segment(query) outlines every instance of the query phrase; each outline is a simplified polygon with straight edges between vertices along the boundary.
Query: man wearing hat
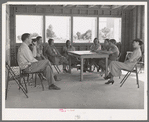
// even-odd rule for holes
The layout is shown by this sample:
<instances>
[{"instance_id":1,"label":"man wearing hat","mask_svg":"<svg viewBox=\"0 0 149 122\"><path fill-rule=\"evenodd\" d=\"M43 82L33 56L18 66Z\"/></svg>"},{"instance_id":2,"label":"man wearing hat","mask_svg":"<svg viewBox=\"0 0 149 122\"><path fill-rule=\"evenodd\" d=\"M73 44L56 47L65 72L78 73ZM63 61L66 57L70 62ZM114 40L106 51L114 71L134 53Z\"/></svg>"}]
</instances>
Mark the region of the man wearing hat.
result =
<instances>
[{"instance_id":1,"label":"man wearing hat","mask_svg":"<svg viewBox=\"0 0 149 122\"><path fill-rule=\"evenodd\" d=\"M128 57L128 60L127 60L123 63L124 62L112 61L109 66L110 74L109 72L108 76L105 77L105 80L110 79L109 81L104 84L107 84L114 83L113 77L117 77L121 75L121 71L122 69L131 70L136 63L139 57L140 58L142 55L142 53L140 48L143 43L140 39L134 39L132 44L134 49L131 55L131 56Z\"/></svg>"}]
</instances>

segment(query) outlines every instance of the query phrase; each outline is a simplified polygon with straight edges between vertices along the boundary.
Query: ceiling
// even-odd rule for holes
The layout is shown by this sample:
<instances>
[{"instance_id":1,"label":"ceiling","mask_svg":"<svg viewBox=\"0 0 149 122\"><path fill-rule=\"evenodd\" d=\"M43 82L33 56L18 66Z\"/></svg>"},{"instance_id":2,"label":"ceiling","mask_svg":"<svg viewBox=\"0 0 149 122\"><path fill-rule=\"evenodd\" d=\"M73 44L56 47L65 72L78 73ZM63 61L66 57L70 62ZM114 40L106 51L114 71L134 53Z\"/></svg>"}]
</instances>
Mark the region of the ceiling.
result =
<instances>
[{"instance_id":1,"label":"ceiling","mask_svg":"<svg viewBox=\"0 0 149 122\"><path fill-rule=\"evenodd\" d=\"M67 8L82 8L95 9L128 9L128 10L132 9L137 5L80 5L70 4L67 4L63 5L49 5L51 6Z\"/></svg>"}]
</instances>

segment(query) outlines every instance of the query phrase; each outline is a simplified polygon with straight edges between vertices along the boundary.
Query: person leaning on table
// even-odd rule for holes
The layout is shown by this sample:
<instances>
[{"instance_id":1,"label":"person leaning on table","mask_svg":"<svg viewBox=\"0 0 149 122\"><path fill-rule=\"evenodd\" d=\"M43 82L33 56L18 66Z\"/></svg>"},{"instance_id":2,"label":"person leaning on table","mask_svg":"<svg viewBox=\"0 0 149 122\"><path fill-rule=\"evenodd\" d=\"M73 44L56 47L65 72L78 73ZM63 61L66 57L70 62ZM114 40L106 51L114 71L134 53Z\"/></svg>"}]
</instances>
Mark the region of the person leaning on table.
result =
<instances>
[{"instance_id":1,"label":"person leaning on table","mask_svg":"<svg viewBox=\"0 0 149 122\"><path fill-rule=\"evenodd\" d=\"M84 68L84 72L88 71L91 72L92 72L91 68L89 71L88 68L89 68L94 64L100 60L95 58L94 58L92 59L86 59L85 61ZM90 49L91 52L95 52L101 50L101 46L99 41L98 38L94 38L93 43L90 48Z\"/></svg>"},{"instance_id":2,"label":"person leaning on table","mask_svg":"<svg viewBox=\"0 0 149 122\"><path fill-rule=\"evenodd\" d=\"M121 71L122 69L131 70L136 63L138 59L139 58L143 55L142 54L140 47L143 43L140 39L135 39L133 40L133 44L132 44L134 49L133 52L129 58L124 63L116 61L112 61L109 66L110 73L105 77L105 80L110 79L109 81L104 84L108 84L112 83L113 85L114 81L113 78L116 77L120 76L121 75Z\"/></svg>"},{"instance_id":3,"label":"person leaning on table","mask_svg":"<svg viewBox=\"0 0 149 122\"><path fill-rule=\"evenodd\" d=\"M68 55L68 51L75 51L75 47L73 46L72 45L70 40L67 40L66 42L66 46L64 46L62 52L64 57L69 61L69 58L71 58L71 66L76 66L80 61L79 62L75 56L72 56Z\"/></svg>"},{"instance_id":4,"label":"person leaning on table","mask_svg":"<svg viewBox=\"0 0 149 122\"><path fill-rule=\"evenodd\" d=\"M28 46L30 43L31 45L31 37L29 33L24 33L21 37L21 39L23 42L19 48L18 50L17 59L19 66L23 71L29 73L43 71L45 75L49 86L49 90L53 89L54 90L60 90L60 88L55 85L54 84L55 80L54 79L53 72L50 62L46 59L47 60L42 60L38 61L38 60L34 58L32 53Z\"/></svg>"},{"instance_id":5,"label":"person leaning on table","mask_svg":"<svg viewBox=\"0 0 149 122\"><path fill-rule=\"evenodd\" d=\"M119 49L118 48L113 42L114 39L109 39L111 40L108 40L104 43L107 43L104 45L108 45L109 49L107 50L100 50L95 52L100 53L102 53L109 54L108 63L108 67L111 62L112 61L116 61L119 55ZM98 64L101 69L104 70L105 70L106 66L104 58L103 60L101 60L103 59L99 60Z\"/></svg>"}]
</instances>

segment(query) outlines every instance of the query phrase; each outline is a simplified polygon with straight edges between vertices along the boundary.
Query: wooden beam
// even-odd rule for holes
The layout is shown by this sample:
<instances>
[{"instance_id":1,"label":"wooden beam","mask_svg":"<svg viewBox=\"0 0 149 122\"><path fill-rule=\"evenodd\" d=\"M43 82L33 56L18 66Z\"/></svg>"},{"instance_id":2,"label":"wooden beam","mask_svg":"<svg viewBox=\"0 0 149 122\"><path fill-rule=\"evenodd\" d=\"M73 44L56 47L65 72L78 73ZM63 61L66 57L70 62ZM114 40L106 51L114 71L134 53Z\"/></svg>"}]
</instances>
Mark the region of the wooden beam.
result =
<instances>
[{"instance_id":1,"label":"wooden beam","mask_svg":"<svg viewBox=\"0 0 149 122\"><path fill-rule=\"evenodd\" d=\"M126 5L122 7L124 8L122 9L126 9L129 5Z\"/></svg>"},{"instance_id":2,"label":"wooden beam","mask_svg":"<svg viewBox=\"0 0 149 122\"><path fill-rule=\"evenodd\" d=\"M137 6L135 5L133 5L132 4L131 9L133 9Z\"/></svg>"},{"instance_id":3,"label":"wooden beam","mask_svg":"<svg viewBox=\"0 0 149 122\"><path fill-rule=\"evenodd\" d=\"M88 8L91 8L97 6L95 5L88 5Z\"/></svg>"},{"instance_id":4,"label":"wooden beam","mask_svg":"<svg viewBox=\"0 0 149 122\"><path fill-rule=\"evenodd\" d=\"M101 8L106 8L110 9L110 5L102 5Z\"/></svg>"},{"instance_id":5,"label":"wooden beam","mask_svg":"<svg viewBox=\"0 0 149 122\"><path fill-rule=\"evenodd\" d=\"M77 8L81 7L85 8L85 6L83 5L76 5Z\"/></svg>"},{"instance_id":6,"label":"wooden beam","mask_svg":"<svg viewBox=\"0 0 149 122\"><path fill-rule=\"evenodd\" d=\"M112 8L113 9L119 8L123 6L121 5L113 5Z\"/></svg>"},{"instance_id":7,"label":"wooden beam","mask_svg":"<svg viewBox=\"0 0 149 122\"><path fill-rule=\"evenodd\" d=\"M67 7L67 5L63 5L63 7Z\"/></svg>"},{"instance_id":8,"label":"wooden beam","mask_svg":"<svg viewBox=\"0 0 149 122\"><path fill-rule=\"evenodd\" d=\"M72 7L76 5L70 5L66 4L68 5L63 5L63 7Z\"/></svg>"},{"instance_id":9,"label":"wooden beam","mask_svg":"<svg viewBox=\"0 0 149 122\"><path fill-rule=\"evenodd\" d=\"M101 5L101 8L104 8L104 5Z\"/></svg>"}]
</instances>

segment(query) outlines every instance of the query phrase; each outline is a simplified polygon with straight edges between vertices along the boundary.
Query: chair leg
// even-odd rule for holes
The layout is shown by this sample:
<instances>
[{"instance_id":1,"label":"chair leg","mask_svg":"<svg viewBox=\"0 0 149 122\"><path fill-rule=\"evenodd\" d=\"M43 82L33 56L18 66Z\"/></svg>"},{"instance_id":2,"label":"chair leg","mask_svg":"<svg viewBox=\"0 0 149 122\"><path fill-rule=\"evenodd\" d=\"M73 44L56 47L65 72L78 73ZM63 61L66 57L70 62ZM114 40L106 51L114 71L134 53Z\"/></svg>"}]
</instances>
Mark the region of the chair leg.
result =
<instances>
[{"instance_id":1,"label":"chair leg","mask_svg":"<svg viewBox=\"0 0 149 122\"><path fill-rule=\"evenodd\" d=\"M28 99L28 94L27 96L26 91L20 81L18 80L14 77L15 82L17 83L20 88L26 96Z\"/></svg>"},{"instance_id":2,"label":"chair leg","mask_svg":"<svg viewBox=\"0 0 149 122\"><path fill-rule=\"evenodd\" d=\"M137 66L136 69L136 78L138 87L139 89L139 82L138 77Z\"/></svg>"},{"instance_id":3,"label":"chair leg","mask_svg":"<svg viewBox=\"0 0 149 122\"><path fill-rule=\"evenodd\" d=\"M26 91L22 85L20 83L20 87L23 92L26 96L28 99L28 94L27 96Z\"/></svg>"},{"instance_id":4,"label":"chair leg","mask_svg":"<svg viewBox=\"0 0 149 122\"><path fill-rule=\"evenodd\" d=\"M23 78L23 80L25 87L26 93L28 93L27 84L26 86L25 78Z\"/></svg>"},{"instance_id":5,"label":"chair leg","mask_svg":"<svg viewBox=\"0 0 149 122\"><path fill-rule=\"evenodd\" d=\"M8 73L6 84L6 91L5 96L5 100L7 100L8 89L9 77L9 70Z\"/></svg>"},{"instance_id":6,"label":"chair leg","mask_svg":"<svg viewBox=\"0 0 149 122\"><path fill-rule=\"evenodd\" d=\"M35 83L34 87L36 87L36 86L37 74L35 72Z\"/></svg>"},{"instance_id":7,"label":"chair leg","mask_svg":"<svg viewBox=\"0 0 149 122\"><path fill-rule=\"evenodd\" d=\"M58 66L56 66L59 71L60 73L61 71Z\"/></svg>"},{"instance_id":8,"label":"chair leg","mask_svg":"<svg viewBox=\"0 0 149 122\"><path fill-rule=\"evenodd\" d=\"M129 73L129 71L123 78L121 82L120 81L120 85L126 78Z\"/></svg>"},{"instance_id":9,"label":"chair leg","mask_svg":"<svg viewBox=\"0 0 149 122\"><path fill-rule=\"evenodd\" d=\"M44 87L42 81L42 79L38 73L38 76L40 79L42 87L43 92L44 91Z\"/></svg>"},{"instance_id":10,"label":"chair leg","mask_svg":"<svg viewBox=\"0 0 149 122\"><path fill-rule=\"evenodd\" d=\"M29 74L27 74L27 80L29 86Z\"/></svg>"},{"instance_id":11,"label":"chair leg","mask_svg":"<svg viewBox=\"0 0 149 122\"><path fill-rule=\"evenodd\" d=\"M56 66L54 64L54 67L56 70L59 75L59 72Z\"/></svg>"},{"instance_id":12,"label":"chair leg","mask_svg":"<svg viewBox=\"0 0 149 122\"><path fill-rule=\"evenodd\" d=\"M123 85L127 78L128 78L129 75L131 74L131 72L129 72L125 75L126 77L123 78L123 80L121 81L121 84L120 87L122 87L123 84ZM123 81L123 82L122 82Z\"/></svg>"}]
</instances>

